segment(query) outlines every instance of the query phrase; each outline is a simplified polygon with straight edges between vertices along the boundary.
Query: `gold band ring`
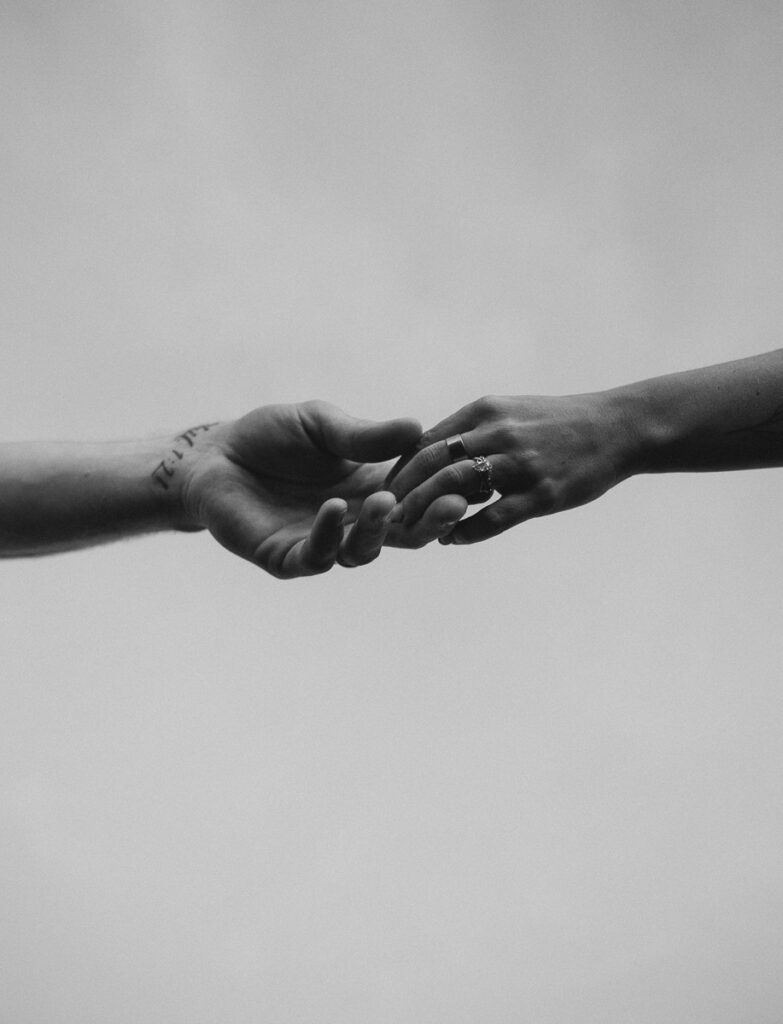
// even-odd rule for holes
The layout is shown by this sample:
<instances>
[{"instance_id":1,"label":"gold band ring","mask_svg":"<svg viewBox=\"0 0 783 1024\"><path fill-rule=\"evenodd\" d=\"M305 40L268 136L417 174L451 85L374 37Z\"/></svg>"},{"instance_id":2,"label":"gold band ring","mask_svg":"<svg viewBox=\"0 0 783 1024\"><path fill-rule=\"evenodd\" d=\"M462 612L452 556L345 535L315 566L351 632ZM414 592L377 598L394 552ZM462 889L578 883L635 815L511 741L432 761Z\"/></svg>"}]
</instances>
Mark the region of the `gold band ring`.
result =
<instances>
[{"instance_id":1,"label":"gold band ring","mask_svg":"<svg viewBox=\"0 0 783 1024\"><path fill-rule=\"evenodd\" d=\"M461 435L455 435L446 439L445 443L449 459L451 463L469 458Z\"/></svg>"}]
</instances>

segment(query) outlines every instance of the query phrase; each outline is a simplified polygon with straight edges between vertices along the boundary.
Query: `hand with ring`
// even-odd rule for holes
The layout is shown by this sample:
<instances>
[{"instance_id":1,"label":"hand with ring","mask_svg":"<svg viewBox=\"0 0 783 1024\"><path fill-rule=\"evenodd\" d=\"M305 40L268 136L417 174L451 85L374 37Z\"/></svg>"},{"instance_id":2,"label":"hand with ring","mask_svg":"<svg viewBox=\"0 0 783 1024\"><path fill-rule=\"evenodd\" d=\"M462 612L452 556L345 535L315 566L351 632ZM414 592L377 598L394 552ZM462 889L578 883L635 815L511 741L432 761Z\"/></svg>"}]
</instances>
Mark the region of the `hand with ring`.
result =
<instances>
[{"instance_id":1,"label":"hand with ring","mask_svg":"<svg viewBox=\"0 0 783 1024\"><path fill-rule=\"evenodd\" d=\"M466 406L422 435L415 454L400 461L386 482L402 507L397 513L404 526L411 528L434 502L449 494L462 495L469 503L486 502L496 491L501 496L458 524L440 543L468 544L488 539L528 519L588 503L625 478L624 454L628 433L601 394L566 397L486 397Z\"/></svg>"},{"instance_id":2,"label":"hand with ring","mask_svg":"<svg viewBox=\"0 0 783 1024\"><path fill-rule=\"evenodd\" d=\"M434 501L410 528L394 521L395 496L382 488L389 467L384 461L414 446L421 429L418 421L406 418L382 422L360 420L321 400L291 405L265 405L237 420L215 425L197 434L161 481L184 508L183 529L206 527L223 546L281 579L321 574L337 563L347 568L368 564L378 556L383 545L414 548L422 547L447 533L465 512L467 502L455 494Z\"/></svg>"}]
</instances>

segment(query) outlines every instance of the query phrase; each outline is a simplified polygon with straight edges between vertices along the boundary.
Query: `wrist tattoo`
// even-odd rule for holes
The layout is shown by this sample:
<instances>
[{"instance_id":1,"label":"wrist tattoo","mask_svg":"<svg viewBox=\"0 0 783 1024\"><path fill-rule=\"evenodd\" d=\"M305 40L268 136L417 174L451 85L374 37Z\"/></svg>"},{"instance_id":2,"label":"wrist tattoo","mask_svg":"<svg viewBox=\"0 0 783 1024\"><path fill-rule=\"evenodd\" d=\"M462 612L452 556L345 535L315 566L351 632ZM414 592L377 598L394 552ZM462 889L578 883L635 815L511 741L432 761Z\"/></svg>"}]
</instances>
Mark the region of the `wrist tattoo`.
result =
<instances>
[{"instance_id":1,"label":"wrist tattoo","mask_svg":"<svg viewBox=\"0 0 783 1024\"><path fill-rule=\"evenodd\" d=\"M175 437L175 444L162 461L158 464L150 475L156 485L165 490L169 490L169 482L175 475L177 466L187 450L194 447L194 441L199 434L207 431L219 423L215 422L196 426L185 431Z\"/></svg>"}]
</instances>

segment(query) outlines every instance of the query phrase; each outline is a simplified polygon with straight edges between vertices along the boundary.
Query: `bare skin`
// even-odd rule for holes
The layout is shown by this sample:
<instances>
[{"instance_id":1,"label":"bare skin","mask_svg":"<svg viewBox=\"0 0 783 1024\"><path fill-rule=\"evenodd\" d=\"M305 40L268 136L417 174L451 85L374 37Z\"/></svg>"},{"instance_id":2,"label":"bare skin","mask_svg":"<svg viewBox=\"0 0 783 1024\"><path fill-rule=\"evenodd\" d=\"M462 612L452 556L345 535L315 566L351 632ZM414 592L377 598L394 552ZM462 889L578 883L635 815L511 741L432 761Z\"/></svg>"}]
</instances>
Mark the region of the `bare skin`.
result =
<instances>
[{"instance_id":1,"label":"bare skin","mask_svg":"<svg viewBox=\"0 0 783 1024\"><path fill-rule=\"evenodd\" d=\"M206 529L227 549L281 579L320 574L339 564L350 568L374 561L385 542L418 548L449 531L465 512L466 500L454 494L437 501L411 530L391 521L396 499L383 485L390 459L412 449L422 429L415 419L400 419L379 423L354 419L332 405L318 401L261 407L235 421L197 425L171 437L97 444L29 443L0 445L0 557L29 556L72 550L126 537L163 530L194 531Z\"/></svg>"},{"instance_id":2,"label":"bare skin","mask_svg":"<svg viewBox=\"0 0 783 1024\"><path fill-rule=\"evenodd\" d=\"M493 464L493 486L500 496L440 538L442 543L468 544L483 541L527 520L587 504L630 476L642 473L720 471L783 466L783 349L763 355L653 379L597 393L552 397L485 397L461 409L425 432L414 455L401 460L386 482L401 504L395 514L412 529L432 503L447 494L460 494L473 501L479 480L472 458L483 455ZM461 435L469 458L452 463L445 442L453 435Z\"/></svg>"},{"instance_id":3,"label":"bare skin","mask_svg":"<svg viewBox=\"0 0 783 1024\"><path fill-rule=\"evenodd\" d=\"M30 443L0 445L0 557L29 556L76 549L124 537L164 530L209 530L223 546L280 579L319 574L338 564L349 567L373 562L384 545L419 548L435 539L454 544L481 542L527 520L587 503L634 474L762 468L783 465L783 349L767 354L589 394L557 397L486 397L465 407L421 435L417 420L401 419L378 423L355 419L323 401L262 407L235 421L197 425L171 437L98 444ZM479 483L472 457L489 457L499 500L462 519ZM469 458L451 464L445 440L460 433ZM403 456L389 475L386 461Z\"/></svg>"}]
</instances>

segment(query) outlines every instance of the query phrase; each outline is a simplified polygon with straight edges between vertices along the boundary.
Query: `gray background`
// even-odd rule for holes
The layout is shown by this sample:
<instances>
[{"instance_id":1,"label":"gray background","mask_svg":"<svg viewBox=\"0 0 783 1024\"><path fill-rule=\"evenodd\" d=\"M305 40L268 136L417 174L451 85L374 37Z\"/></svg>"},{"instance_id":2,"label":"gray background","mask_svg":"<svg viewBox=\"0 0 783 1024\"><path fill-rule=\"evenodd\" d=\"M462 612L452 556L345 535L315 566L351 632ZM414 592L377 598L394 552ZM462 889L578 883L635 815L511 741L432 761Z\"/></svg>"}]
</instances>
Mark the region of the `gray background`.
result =
<instances>
[{"instance_id":1,"label":"gray background","mask_svg":"<svg viewBox=\"0 0 783 1024\"><path fill-rule=\"evenodd\" d=\"M166 536L0 567L0 881L0 975L4 1019L15 1024L249 1024L253 1022L627 1024L776 1024L783 1013L781 602L781 472L633 479L591 506L526 525L477 548L386 552L371 568L282 585L222 551L208 536ZM417 415L428 425L481 394L581 392L778 347L782 326L783 15L777 2L553 2L19 3L0 5L1 435L6 439L135 437L240 414L262 403L324 397L361 416Z\"/></svg>"}]
</instances>

